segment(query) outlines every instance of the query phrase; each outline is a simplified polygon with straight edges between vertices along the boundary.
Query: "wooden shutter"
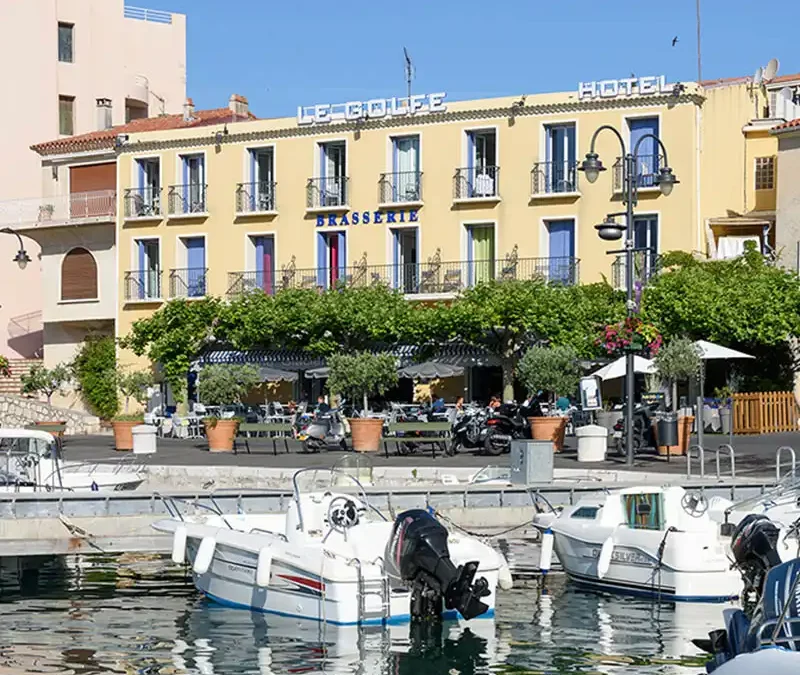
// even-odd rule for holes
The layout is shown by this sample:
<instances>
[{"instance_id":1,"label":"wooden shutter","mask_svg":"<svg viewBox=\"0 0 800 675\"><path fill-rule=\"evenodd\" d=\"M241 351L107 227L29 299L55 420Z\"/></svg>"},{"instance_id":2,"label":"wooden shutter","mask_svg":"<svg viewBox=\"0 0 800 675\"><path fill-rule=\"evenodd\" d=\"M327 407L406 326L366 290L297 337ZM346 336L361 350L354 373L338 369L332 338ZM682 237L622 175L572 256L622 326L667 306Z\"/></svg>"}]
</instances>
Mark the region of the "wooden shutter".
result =
<instances>
[{"instance_id":1,"label":"wooden shutter","mask_svg":"<svg viewBox=\"0 0 800 675\"><path fill-rule=\"evenodd\" d=\"M84 218L106 216L114 213L116 181L116 165L113 161L109 163L70 167L70 217L75 218Z\"/></svg>"},{"instance_id":2,"label":"wooden shutter","mask_svg":"<svg viewBox=\"0 0 800 675\"><path fill-rule=\"evenodd\" d=\"M88 250L81 248L76 248L71 250L66 254L62 263L61 276L61 300L96 299L98 294L97 279L97 266L93 256Z\"/></svg>"}]
</instances>

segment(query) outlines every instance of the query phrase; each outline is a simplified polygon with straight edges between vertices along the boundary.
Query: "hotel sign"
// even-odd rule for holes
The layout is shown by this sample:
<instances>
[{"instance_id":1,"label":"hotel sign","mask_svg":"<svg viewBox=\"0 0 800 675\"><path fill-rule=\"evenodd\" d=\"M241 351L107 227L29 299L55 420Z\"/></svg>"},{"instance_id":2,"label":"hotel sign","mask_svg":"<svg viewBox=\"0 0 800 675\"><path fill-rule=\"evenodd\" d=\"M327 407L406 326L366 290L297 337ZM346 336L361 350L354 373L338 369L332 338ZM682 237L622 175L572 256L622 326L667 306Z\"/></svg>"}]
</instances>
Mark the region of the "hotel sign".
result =
<instances>
[{"instance_id":1,"label":"hotel sign","mask_svg":"<svg viewBox=\"0 0 800 675\"><path fill-rule=\"evenodd\" d=\"M621 96L644 95L671 93L674 86L667 84L665 75L636 78L627 78L616 80L609 80L585 82L580 82L578 88L578 99L613 98Z\"/></svg>"},{"instance_id":2,"label":"hotel sign","mask_svg":"<svg viewBox=\"0 0 800 675\"><path fill-rule=\"evenodd\" d=\"M418 222L418 209L407 209L409 210L363 211L354 211L349 214L319 214L316 218L316 227L331 226L344 226L364 224L398 224Z\"/></svg>"},{"instance_id":3,"label":"hotel sign","mask_svg":"<svg viewBox=\"0 0 800 675\"><path fill-rule=\"evenodd\" d=\"M447 107L444 101L446 93L441 93L413 95L409 97L395 97L388 99L374 99L367 101L353 101L336 104L319 104L312 106L298 106L297 117L299 125L327 124L338 121L352 121L360 119L378 119L430 113L436 113L445 112Z\"/></svg>"}]
</instances>

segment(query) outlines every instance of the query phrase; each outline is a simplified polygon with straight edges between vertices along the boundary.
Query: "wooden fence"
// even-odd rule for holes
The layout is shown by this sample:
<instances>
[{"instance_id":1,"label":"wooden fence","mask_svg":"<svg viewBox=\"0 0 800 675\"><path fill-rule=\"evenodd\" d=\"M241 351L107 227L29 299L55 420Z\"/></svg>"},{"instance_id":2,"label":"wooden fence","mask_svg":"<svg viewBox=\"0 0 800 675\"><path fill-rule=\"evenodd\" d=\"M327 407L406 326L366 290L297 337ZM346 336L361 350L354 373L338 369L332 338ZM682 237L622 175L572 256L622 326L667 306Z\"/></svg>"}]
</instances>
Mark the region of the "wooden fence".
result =
<instances>
[{"instance_id":1,"label":"wooden fence","mask_svg":"<svg viewBox=\"0 0 800 675\"><path fill-rule=\"evenodd\" d=\"M756 393L738 393L733 395L733 429L735 434L761 434L794 431L800 430L798 426L800 419L798 405L792 392L760 392Z\"/></svg>"}]
</instances>

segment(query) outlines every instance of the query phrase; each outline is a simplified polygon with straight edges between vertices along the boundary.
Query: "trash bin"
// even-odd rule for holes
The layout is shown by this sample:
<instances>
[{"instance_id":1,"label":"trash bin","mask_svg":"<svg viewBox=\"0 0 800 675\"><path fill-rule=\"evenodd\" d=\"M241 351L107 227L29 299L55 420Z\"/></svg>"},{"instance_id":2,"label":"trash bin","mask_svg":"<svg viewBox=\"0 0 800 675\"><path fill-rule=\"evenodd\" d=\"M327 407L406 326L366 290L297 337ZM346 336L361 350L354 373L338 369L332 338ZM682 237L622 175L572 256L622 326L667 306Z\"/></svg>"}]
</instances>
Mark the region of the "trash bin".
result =
<instances>
[{"instance_id":1,"label":"trash bin","mask_svg":"<svg viewBox=\"0 0 800 675\"><path fill-rule=\"evenodd\" d=\"M659 455L665 455L680 454L678 427L678 418L676 414L672 413L666 413L659 416L656 422L656 435Z\"/></svg>"},{"instance_id":2,"label":"trash bin","mask_svg":"<svg viewBox=\"0 0 800 675\"><path fill-rule=\"evenodd\" d=\"M513 439L511 443L511 466L510 479L512 484L519 485L525 485L533 483L552 482L553 478L553 443L548 440Z\"/></svg>"},{"instance_id":3,"label":"trash bin","mask_svg":"<svg viewBox=\"0 0 800 675\"><path fill-rule=\"evenodd\" d=\"M586 425L576 429L578 462L601 462L605 460L607 447L608 431L605 427L598 425Z\"/></svg>"},{"instance_id":4,"label":"trash bin","mask_svg":"<svg viewBox=\"0 0 800 675\"><path fill-rule=\"evenodd\" d=\"M728 436L731 432L732 414L732 410L730 405L726 405L719 408L719 412L721 424L721 433Z\"/></svg>"},{"instance_id":5,"label":"trash bin","mask_svg":"<svg viewBox=\"0 0 800 675\"><path fill-rule=\"evenodd\" d=\"M156 427L149 425L139 425L132 428L133 444L133 454L152 454L156 452Z\"/></svg>"}]
</instances>

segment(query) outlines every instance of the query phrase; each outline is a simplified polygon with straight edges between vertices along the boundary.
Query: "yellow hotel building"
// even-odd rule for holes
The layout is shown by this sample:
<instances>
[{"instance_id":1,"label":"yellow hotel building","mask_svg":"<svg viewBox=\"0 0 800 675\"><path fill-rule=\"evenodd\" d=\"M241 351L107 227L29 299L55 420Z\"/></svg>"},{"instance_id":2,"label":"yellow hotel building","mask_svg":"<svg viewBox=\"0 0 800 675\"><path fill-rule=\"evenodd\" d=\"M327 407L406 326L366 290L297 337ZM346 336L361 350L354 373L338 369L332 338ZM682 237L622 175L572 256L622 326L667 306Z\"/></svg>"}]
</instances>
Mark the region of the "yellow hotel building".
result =
<instances>
[{"instance_id":1,"label":"yellow hotel building","mask_svg":"<svg viewBox=\"0 0 800 675\"><path fill-rule=\"evenodd\" d=\"M591 185L577 169L598 126L611 125L619 131L629 152L640 138L637 172L639 195L634 226L635 244L661 252L678 249L714 257L737 255L751 238L767 253L774 245L777 140L768 131L785 119L800 117L796 94L800 75L777 78L760 86L745 78L698 83L669 83L664 76L581 83L574 91L455 102L440 94L299 108L295 118L251 119L244 97L231 96L229 119L140 132L120 130L102 160L116 162L116 211L102 222L113 228L113 270L98 269L100 294L113 294L113 316L99 317L120 336L172 297L232 296L256 287L271 293L286 287L326 288L336 284L385 283L403 291L410 300L446 298L483 279L542 277L560 284L624 279L621 266L593 227L621 207L620 143L610 131L599 134L596 149L607 170ZM79 137L71 147L40 145L46 195L57 175L75 164L96 162ZM50 325L58 361L65 360L67 346L81 342L80 312L71 303L69 319L61 319L58 298L53 298ZM55 279L70 251L65 243L51 249L44 243L42 265L52 264ZM662 195L653 179L668 164L680 182L669 196ZM72 232L70 242L92 253L96 235ZM644 255L636 272L644 277L652 271L654 259ZM658 136L669 154L666 158L648 134ZM199 116L187 100L184 120ZM37 239L47 240L46 230L38 227Z\"/></svg>"}]
</instances>

